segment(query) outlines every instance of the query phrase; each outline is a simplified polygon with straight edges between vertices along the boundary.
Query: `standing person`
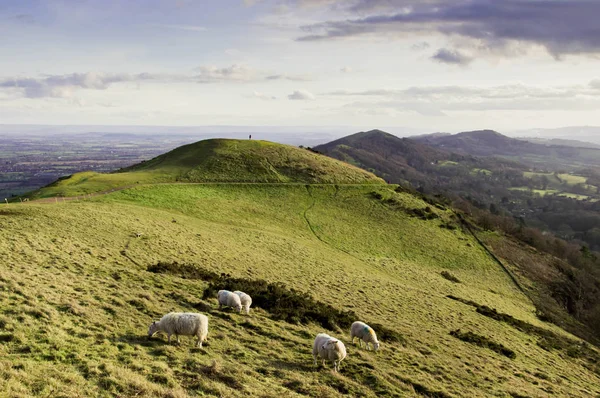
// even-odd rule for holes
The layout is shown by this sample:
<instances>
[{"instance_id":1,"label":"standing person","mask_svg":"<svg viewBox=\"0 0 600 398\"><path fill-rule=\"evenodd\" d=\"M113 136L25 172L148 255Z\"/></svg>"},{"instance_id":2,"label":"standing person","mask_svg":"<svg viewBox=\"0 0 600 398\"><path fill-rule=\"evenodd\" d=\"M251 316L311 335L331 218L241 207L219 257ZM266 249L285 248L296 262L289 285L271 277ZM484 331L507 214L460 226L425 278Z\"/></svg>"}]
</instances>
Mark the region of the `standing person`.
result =
<instances>
[{"instance_id":1,"label":"standing person","mask_svg":"<svg viewBox=\"0 0 600 398\"><path fill-rule=\"evenodd\" d=\"M250 141L252 138L251 133L249 136Z\"/></svg>"}]
</instances>

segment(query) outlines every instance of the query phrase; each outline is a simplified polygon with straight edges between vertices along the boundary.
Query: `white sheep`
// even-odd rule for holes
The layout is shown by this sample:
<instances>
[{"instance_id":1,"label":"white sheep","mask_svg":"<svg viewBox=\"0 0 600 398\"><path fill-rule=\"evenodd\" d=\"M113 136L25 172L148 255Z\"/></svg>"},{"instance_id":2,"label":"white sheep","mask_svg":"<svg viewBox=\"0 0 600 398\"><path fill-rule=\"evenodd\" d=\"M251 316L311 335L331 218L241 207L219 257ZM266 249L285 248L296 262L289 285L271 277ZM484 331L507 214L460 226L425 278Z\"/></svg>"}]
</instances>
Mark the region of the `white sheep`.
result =
<instances>
[{"instance_id":1,"label":"white sheep","mask_svg":"<svg viewBox=\"0 0 600 398\"><path fill-rule=\"evenodd\" d=\"M313 352L314 364L317 365L317 356L319 356L322 360L323 365L325 365L325 360L329 360L333 362L335 372L338 371L340 363L346 356L346 349L344 344L340 341L324 333L319 333L315 338L313 346Z\"/></svg>"},{"instance_id":2,"label":"white sheep","mask_svg":"<svg viewBox=\"0 0 600 398\"><path fill-rule=\"evenodd\" d=\"M350 334L351 340L353 343L355 338L359 338L359 346L362 347L363 340L366 344L367 351L369 349L369 343L371 343L375 351L377 351L380 345L377 338L375 331L368 325L363 322L357 321L351 325Z\"/></svg>"},{"instance_id":3,"label":"white sheep","mask_svg":"<svg viewBox=\"0 0 600 398\"><path fill-rule=\"evenodd\" d=\"M229 291L225 290L219 290L217 296L219 304L219 308L223 307L221 306L232 307L236 312L241 312L242 306L240 296Z\"/></svg>"},{"instance_id":4,"label":"white sheep","mask_svg":"<svg viewBox=\"0 0 600 398\"><path fill-rule=\"evenodd\" d=\"M175 335L179 344L179 335L190 336L195 336L198 338L196 345L202 348L202 343L206 340L208 333L208 317L205 315L197 313L182 313L172 312L165 315L158 321L153 322L150 326L148 332L149 338L158 332L163 332L167 334L169 344L171 341L171 335Z\"/></svg>"},{"instance_id":5,"label":"white sheep","mask_svg":"<svg viewBox=\"0 0 600 398\"><path fill-rule=\"evenodd\" d=\"M234 291L233 293L239 296L243 308L247 315L248 314L249 314L251 303L252 305L252 300L251 296L243 292L239 291Z\"/></svg>"}]
</instances>

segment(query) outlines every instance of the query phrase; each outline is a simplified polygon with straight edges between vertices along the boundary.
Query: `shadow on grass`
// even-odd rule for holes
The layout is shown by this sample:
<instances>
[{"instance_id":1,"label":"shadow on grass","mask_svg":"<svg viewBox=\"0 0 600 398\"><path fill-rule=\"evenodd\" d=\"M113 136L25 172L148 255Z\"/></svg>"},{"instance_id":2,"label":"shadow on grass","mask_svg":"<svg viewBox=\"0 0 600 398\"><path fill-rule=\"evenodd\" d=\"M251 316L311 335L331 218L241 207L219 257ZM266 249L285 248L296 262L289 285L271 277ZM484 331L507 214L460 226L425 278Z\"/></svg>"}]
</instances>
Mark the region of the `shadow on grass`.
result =
<instances>
[{"instance_id":1,"label":"shadow on grass","mask_svg":"<svg viewBox=\"0 0 600 398\"><path fill-rule=\"evenodd\" d=\"M320 363L318 367L313 365L312 358L308 361L294 361L274 360L268 361L269 365L275 369L280 370L284 370L306 372L316 372L324 369Z\"/></svg>"}]
</instances>

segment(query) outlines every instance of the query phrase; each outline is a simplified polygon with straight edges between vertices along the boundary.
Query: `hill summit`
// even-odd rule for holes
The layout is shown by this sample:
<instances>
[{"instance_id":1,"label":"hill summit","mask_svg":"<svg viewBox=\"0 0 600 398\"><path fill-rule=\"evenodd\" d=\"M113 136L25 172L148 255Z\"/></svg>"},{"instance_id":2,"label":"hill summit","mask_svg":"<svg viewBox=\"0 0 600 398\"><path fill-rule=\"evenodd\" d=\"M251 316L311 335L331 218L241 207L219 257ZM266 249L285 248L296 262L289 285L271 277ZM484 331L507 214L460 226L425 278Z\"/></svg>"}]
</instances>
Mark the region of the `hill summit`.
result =
<instances>
[{"instance_id":1,"label":"hill summit","mask_svg":"<svg viewBox=\"0 0 600 398\"><path fill-rule=\"evenodd\" d=\"M59 180L35 192L33 197L66 196L74 196L110 190L140 184L167 183L179 182L186 183L206 183L217 182L240 183L299 183L322 184L373 184L384 183L381 179L369 172L359 168L305 149L266 141L254 140L210 139L182 146L152 159L109 174L90 172L78 173Z\"/></svg>"}]
</instances>

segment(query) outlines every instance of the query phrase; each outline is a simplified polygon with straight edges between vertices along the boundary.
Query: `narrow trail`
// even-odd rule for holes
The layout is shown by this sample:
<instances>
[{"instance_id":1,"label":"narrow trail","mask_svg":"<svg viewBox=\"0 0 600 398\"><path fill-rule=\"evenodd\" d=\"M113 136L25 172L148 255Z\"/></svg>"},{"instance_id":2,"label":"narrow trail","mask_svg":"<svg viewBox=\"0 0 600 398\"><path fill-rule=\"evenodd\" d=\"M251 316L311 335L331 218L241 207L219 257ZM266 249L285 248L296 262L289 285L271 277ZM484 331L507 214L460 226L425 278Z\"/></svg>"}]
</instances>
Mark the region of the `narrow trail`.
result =
<instances>
[{"instance_id":1,"label":"narrow trail","mask_svg":"<svg viewBox=\"0 0 600 398\"><path fill-rule=\"evenodd\" d=\"M126 244L125 245L124 249L120 251L120 254L126 258L130 261L137 266L141 267L141 264L140 264L132 258L131 258L127 252L127 251L129 248L132 238L129 238Z\"/></svg>"},{"instance_id":2,"label":"narrow trail","mask_svg":"<svg viewBox=\"0 0 600 398\"><path fill-rule=\"evenodd\" d=\"M504 263L490 250L487 246L476 234L471 227L471 226L464 218L461 214L454 212L454 213L459 219L461 223L474 238L476 241L487 253L496 263L500 265L503 270L509 277L518 289L533 303L533 300L531 299L526 291L518 281L517 279Z\"/></svg>"},{"instance_id":3,"label":"narrow trail","mask_svg":"<svg viewBox=\"0 0 600 398\"><path fill-rule=\"evenodd\" d=\"M21 204L36 203L40 204L49 203L57 203L71 201L77 201L105 195L133 188L166 185L188 185L192 186L199 185L246 185L253 186L257 185L272 186L299 186L303 185L314 186L336 186L336 196L340 185L347 186L356 186L385 185L383 184L351 184L329 183L316 183L294 182L165 182L162 183L133 184L114 188L107 190L82 195L70 196L58 196L36 199L30 199L20 202L12 201L8 204Z\"/></svg>"},{"instance_id":4,"label":"narrow trail","mask_svg":"<svg viewBox=\"0 0 600 398\"><path fill-rule=\"evenodd\" d=\"M315 205L316 204L316 200L313 196L309 185L306 185L305 187L309 196L310 197L312 201L310 205L304 210L303 215L306 222L310 230L315 237L320 241L328 245L330 245L320 237L315 231L307 215L308 211L312 209Z\"/></svg>"},{"instance_id":5,"label":"narrow trail","mask_svg":"<svg viewBox=\"0 0 600 398\"><path fill-rule=\"evenodd\" d=\"M314 227L311 223L307 215L308 211L312 209L316 204L316 198L312 194L311 185L305 184L306 189L309 196L312 200L311 204L304 210L303 215L306 222L310 230L315 237L320 241L331 248L339 251L344 253L349 256L361 262L364 262L364 260L341 248L335 246L321 238L316 232ZM336 183L336 191L335 195L337 195L339 188ZM335 185L333 184L320 184L323 185Z\"/></svg>"}]
</instances>

